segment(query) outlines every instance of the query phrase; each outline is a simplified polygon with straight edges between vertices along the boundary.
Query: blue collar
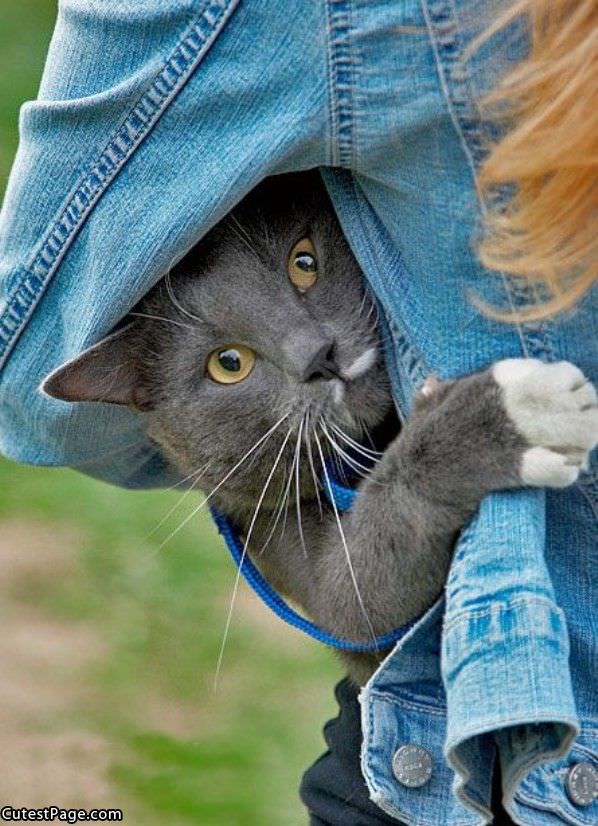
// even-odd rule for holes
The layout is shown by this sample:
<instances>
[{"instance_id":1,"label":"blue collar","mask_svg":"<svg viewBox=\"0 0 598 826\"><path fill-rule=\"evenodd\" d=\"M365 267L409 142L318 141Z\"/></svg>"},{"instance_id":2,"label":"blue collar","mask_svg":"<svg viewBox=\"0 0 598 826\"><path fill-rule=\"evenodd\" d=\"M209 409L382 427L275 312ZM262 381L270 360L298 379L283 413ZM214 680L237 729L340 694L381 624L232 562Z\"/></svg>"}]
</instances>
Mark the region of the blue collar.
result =
<instances>
[{"instance_id":1,"label":"blue collar","mask_svg":"<svg viewBox=\"0 0 598 826\"><path fill-rule=\"evenodd\" d=\"M322 629L314 623L297 613L269 584L247 554L244 554L244 547L233 524L227 516L212 506L210 509L218 530L223 537L236 565L249 585L263 602L282 620L317 640L334 648L355 653L378 652L390 648L412 628L417 618L388 633L364 643L356 642L338 638ZM329 465L325 475L323 488L331 505L341 511L350 510L358 494L355 489L342 484L333 474Z\"/></svg>"}]
</instances>

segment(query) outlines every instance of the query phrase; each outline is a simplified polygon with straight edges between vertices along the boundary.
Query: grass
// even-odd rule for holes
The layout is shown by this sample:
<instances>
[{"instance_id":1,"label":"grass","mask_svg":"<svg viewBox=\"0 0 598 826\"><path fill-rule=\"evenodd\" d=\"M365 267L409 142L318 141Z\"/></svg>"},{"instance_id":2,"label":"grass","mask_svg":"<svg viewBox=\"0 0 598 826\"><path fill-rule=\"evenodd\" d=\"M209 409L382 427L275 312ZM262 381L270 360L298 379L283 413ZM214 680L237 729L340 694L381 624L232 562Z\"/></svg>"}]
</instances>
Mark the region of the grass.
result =
<instances>
[{"instance_id":1,"label":"grass","mask_svg":"<svg viewBox=\"0 0 598 826\"><path fill-rule=\"evenodd\" d=\"M330 654L277 622L243 590L234 621L218 690L213 690L213 680L234 574L227 553L206 516L192 519L162 550L159 543L190 509L187 503L159 531L151 532L180 495L175 492L129 492L110 487L67 470L27 468L0 460L0 535L7 538L5 570L15 555L34 554L33 568L0 591L0 597L19 628L32 617L48 628L64 629L68 640L84 630L89 650L68 657L59 674L64 691L59 713L45 701L44 686L28 678L23 691L40 693L34 711L14 722L17 747L36 728L43 736L83 730L100 739L107 758L97 782L108 783L111 805L123 805L127 823L217 826L293 826L307 822L296 793L300 775L322 749L320 726L333 710L331 686L339 671ZM46 0L0 0L0 183L6 179L16 147L18 107L24 100L34 97L55 15L55 4ZM46 642L49 662L46 669L31 642L30 652L43 682L52 683L59 669ZM0 782L0 798L11 789ZM0 737L0 753L9 749ZM67 685L77 689L69 700Z\"/></svg>"},{"instance_id":2,"label":"grass","mask_svg":"<svg viewBox=\"0 0 598 826\"><path fill-rule=\"evenodd\" d=\"M35 97L56 13L56 3L45 0L0 0L0 18L2 22L0 29L0 189L8 174L17 145L17 121L19 108L24 101Z\"/></svg>"},{"instance_id":3,"label":"grass","mask_svg":"<svg viewBox=\"0 0 598 826\"><path fill-rule=\"evenodd\" d=\"M214 692L213 681L233 575L226 550L206 518L190 521L162 551L159 546L165 532L148 535L181 494L121 491L67 470L33 469L1 461L0 466L0 526L17 522L24 524L23 541L27 542L27 525L42 525L49 538L72 536L70 553L75 558L67 576L40 578L21 588L13 599L50 619L93 629L103 655L74 676L87 689L83 700L73 704L58 725L61 730L83 725L110 743L109 778L124 801L126 812L136 812L134 823L227 824L292 826L306 822L296 792L301 772L321 751L320 724L331 711L330 687L338 671L329 653L280 626L245 592L234 622L218 689ZM181 520L190 506L184 506L176 517Z\"/></svg>"}]
</instances>

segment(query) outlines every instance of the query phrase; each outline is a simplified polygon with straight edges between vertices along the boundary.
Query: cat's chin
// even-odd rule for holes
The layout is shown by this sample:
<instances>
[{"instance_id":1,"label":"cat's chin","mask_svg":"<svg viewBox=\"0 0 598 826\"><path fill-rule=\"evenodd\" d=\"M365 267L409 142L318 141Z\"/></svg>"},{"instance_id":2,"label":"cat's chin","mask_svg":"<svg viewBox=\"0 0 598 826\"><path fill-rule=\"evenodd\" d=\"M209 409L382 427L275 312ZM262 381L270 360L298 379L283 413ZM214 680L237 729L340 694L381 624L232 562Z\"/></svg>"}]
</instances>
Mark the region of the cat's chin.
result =
<instances>
[{"instance_id":1,"label":"cat's chin","mask_svg":"<svg viewBox=\"0 0 598 826\"><path fill-rule=\"evenodd\" d=\"M358 441L373 438L376 443L376 450L383 451L400 430L400 423L391 397L377 381L369 381L367 375L362 378L341 384L340 390L335 390L333 402L329 407L329 411L333 418L347 430L348 434ZM376 438L371 434L377 434Z\"/></svg>"}]
</instances>

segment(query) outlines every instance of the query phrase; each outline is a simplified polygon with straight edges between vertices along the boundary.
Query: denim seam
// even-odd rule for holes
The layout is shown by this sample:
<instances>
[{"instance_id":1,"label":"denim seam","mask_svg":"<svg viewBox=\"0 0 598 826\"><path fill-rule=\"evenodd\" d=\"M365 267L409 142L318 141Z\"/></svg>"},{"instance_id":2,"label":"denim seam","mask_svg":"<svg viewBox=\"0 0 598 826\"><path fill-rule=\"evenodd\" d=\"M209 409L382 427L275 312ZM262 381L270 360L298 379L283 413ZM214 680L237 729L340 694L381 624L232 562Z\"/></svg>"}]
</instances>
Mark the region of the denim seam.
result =
<instances>
[{"instance_id":1,"label":"denim seam","mask_svg":"<svg viewBox=\"0 0 598 826\"><path fill-rule=\"evenodd\" d=\"M388 326L393 336L393 342L403 365L412 382L417 386L421 386L424 382L428 374L423 366L423 358L416 351L414 346L397 324L393 321L390 321Z\"/></svg>"},{"instance_id":2,"label":"denim seam","mask_svg":"<svg viewBox=\"0 0 598 826\"><path fill-rule=\"evenodd\" d=\"M564 756L570 748L576 736L577 728L576 723L570 723L573 729L569 736L559 748L538 753L527 760L517 772L511 787L511 793L503 804L512 816L513 812L509 808L515 794L513 790L520 784L524 776L537 767L541 767L544 762ZM459 742L446 747L446 758L449 765L457 767L460 763L457 754L457 747L472 737L478 737L482 732L478 730L465 731ZM521 720L514 721L496 721L488 732L496 731L497 723L501 727L521 724ZM545 719L539 722L547 722ZM536 722L529 720L525 722Z\"/></svg>"},{"instance_id":3,"label":"denim seam","mask_svg":"<svg viewBox=\"0 0 598 826\"><path fill-rule=\"evenodd\" d=\"M328 94L329 108L329 131L327 151L329 164L332 168L338 165L338 155L336 142L337 128L337 116L335 102L333 80L333 64L332 39L329 4L327 1L326 6L327 43L326 46L326 59L327 63L326 84Z\"/></svg>"},{"instance_id":4,"label":"denim seam","mask_svg":"<svg viewBox=\"0 0 598 826\"><path fill-rule=\"evenodd\" d=\"M485 608L473 609L465 609L445 623L443 629L443 634L448 633L455 625L464 624L470 619L475 619L495 613L511 610L517 610L527 605L536 604L542 605L558 615L561 618L565 619L565 614L560 608L550 601L541 597L525 597L510 601L506 603L496 603Z\"/></svg>"},{"instance_id":5,"label":"denim seam","mask_svg":"<svg viewBox=\"0 0 598 826\"><path fill-rule=\"evenodd\" d=\"M355 61L350 40L350 36L352 28L350 0L327 0L329 63L329 77L331 132L331 157L332 165L350 168L353 160L353 90L355 67Z\"/></svg>"},{"instance_id":6,"label":"denim seam","mask_svg":"<svg viewBox=\"0 0 598 826\"><path fill-rule=\"evenodd\" d=\"M569 755L577 762L577 758L584 758L589 762L595 763L598 759L597 753L593 750L576 741L572 745ZM564 781L569 767L566 766L553 769L541 764L537 768L545 777L545 783L549 783L554 779L560 780L562 786L564 786ZM543 804L548 805L548 799L544 800L540 798L532 791L528 791L517 789L514 794L514 798L529 803ZM550 798L558 808L561 812L558 799ZM594 821L580 820L580 824L590 824ZM584 732L583 726L581 733Z\"/></svg>"},{"instance_id":7,"label":"denim seam","mask_svg":"<svg viewBox=\"0 0 598 826\"><path fill-rule=\"evenodd\" d=\"M408 378L414 386L419 386L430 371L426 366L421 355L406 333L401 332L396 315L400 313L400 307L394 307L392 315L388 311L386 290L388 283L388 277L385 285L383 279L376 293L376 300L383 312L392 348L396 358L391 359L389 366L393 387L393 397L399 408L400 419L404 422L408 410L410 394L405 392L399 379L399 374L394 362L400 362L404 367ZM361 243L353 233L352 246L359 248L362 269L369 283L368 273L386 273L386 268L379 266L376 254L376 244L372 244L367 228L364 197L359 191L353 175L336 173L333 187L328 182L328 175L322 175L327 187L332 193L333 203L344 223L345 216L354 218L354 232L360 233ZM403 322L399 319L401 327Z\"/></svg>"},{"instance_id":8,"label":"denim seam","mask_svg":"<svg viewBox=\"0 0 598 826\"><path fill-rule=\"evenodd\" d=\"M439 80L445 99L450 117L459 138L469 165L473 183L482 217L487 213L487 205L479 186L478 169L486 154L484 139L483 120L476 106L467 64L461 57L463 51L456 10L451 0L421 0L423 13L427 25L436 62ZM534 356L555 361L554 351L546 324L540 321L535 324L516 322L523 354L527 357ZM504 272L499 272L510 307L514 311L530 302L532 287L520 279L509 278Z\"/></svg>"},{"instance_id":9,"label":"denim seam","mask_svg":"<svg viewBox=\"0 0 598 826\"><path fill-rule=\"evenodd\" d=\"M400 377L396 358L389 359L385 358L386 365L394 392L392 394L394 407L402 427L406 421L406 414L401 405L399 398L399 393ZM382 302L376 297L375 299L377 308L383 320L381 326L382 348L386 356L387 347L391 347L396 356L397 350L395 338L395 332L386 308Z\"/></svg>"},{"instance_id":10,"label":"denim seam","mask_svg":"<svg viewBox=\"0 0 598 826\"><path fill-rule=\"evenodd\" d=\"M186 29L149 87L139 98L88 172L75 188L71 198L59 212L46 234L38 251L26 268L21 282L11 295L0 317L0 367L4 364L11 350L46 289L78 231L105 191L183 87L209 49L240 0L210 0L210 2Z\"/></svg>"},{"instance_id":11,"label":"denim seam","mask_svg":"<svg viewBox=\"0 0 598 826\"><path fill-rule=\"evenodd\" d=\"M550 811L560 814L564 817L571 817L571 814L562 809L559 800L552 797L545 799L540 798L531 791L516 789L514 797L517 801L521 801L530 805L535 805ZM540 765L538 769L548 776L547 782L554 778L549 776L552 775L561 780L560 781L563 788L568 767L562 767L552 772L547 767ZM594 762L597 758L596 754L576 743L573 746L572 752L583 752L582 756L588 755ZM581 811L574 822L580 826L591 826L596 821L586 819Z\"/></svg>"},{"instance_id":12,"label":"denim seam","mask_svg":"<svg viewBox=\"0 0 598 826\"><path fill-rule=\"evenodd\" d=\"M588 503L595 517L596 521L598 521L598 487L596 479L589 479L586 483L585 479L577 482L575 486L581 493Z\"/></svg>"},{"instance_id":13,"label":"denim seam","mask_svg":"<svg viewBox=\"0 0 598 826\"><path fill-rule=\"evenodd\" d=\"M462 762L454 751L449 754L444 755L448 765L454 770L454 777L453 792L456 798L466 807L484 816L489 823L492 819L492 812L490 808L482 802L471 797L466 790L467 785L471 779L472 774L466 766ZM496 749L492 757L489 775L491 779L495 769L496 758Z\"/></svg>"},{"instance_id":14,"label":"denim seam","mask_svg":"<svg viewBox=\"0 0 598 826\"><path fill-rule=\"evenodd\" d=\"M562 725L571 727L576 737L580 727L577 719L563 714L552 709L537 708L532 712L526 712L518 715L493 717L492 721L481 727L479 723L472 724L459 730L458 738L445 745L447 754L471 738L498 732L504 728L529 725ZM556 753L561 754L561 750Z\"/></svg>"},{"instance_id":15,"label":"denim seam","mask_svg":"<svg viewBox=\"0 0 598 826\"><path fill-rule=\"evenodd\" d=\"M376 773L370 763L370 751L368 746L373 740L373 721L372 704L369 697L365 696L361 708L366 710L367 718L367 735L363 737L362 748L362 759L361 763L362 773L367 786L370 798L378 807L391 816L397 818L408 826L430 826L429 821L425 823L420 820L415 820L392 804L375 781ZM471 826L471 820L454 822L451 826Z\"/></svg>"},{"instance_id":16,"label":"denim seam","mask_svg":"<svg viewBox=\"0 0 598 826\"><path fill-rule=\"evenodd\" d=\"M574 824L577 826L595 826L595 820L590 820L585 818L580 815L573 815L562 808L560 804L556 801L550 803L539 798L534 795L530 795L517 791L516 796L517 802L522 802L530 806L533 806L542 810L562 817L565 823ZM533 819L524 821L525 825L535 826L535 820ZM522 813L518 813L518 817Z\"/></svg>"},{"instance_id":17,"label":"denim seam","mask_svg":"<svg viewBox=\"0 0 598 826\"><path fill-rule=\"evenodd\" d=\"M387 703L391 705L399 705L408 708L412 710L427 713L441 717L446 717L446 709L440 708L410 700L405 700L392 695L376 691L371 692L372 700L379 700Z\"/></svg>"},{"instance_id":18,"label":"denim seam","mask_svg":"<svg viewBox=\"0 0 598 826\"><path fill-rule=\"evenodd\" d=\"M504 808L512 815L512 805L516 799L526 794L520 790L521 784L524 778L537 768L544 769L544 764L549 761L554 761L566 757L570 752L572 748L579 729L577 728L561 745L559 748L537 753L524 762L517 770L510 784L510 788L505 793ZM551 811L547 801L538 800L536 805L543 804L544 810Z\"/></svg>"},{"instance_id":19,"label":"denim seam","mask_svg":"<svg viewBox=\"0 0 598 826\"><path fill-rule=\"evenodd\" d=\"M410 379L416 385L421 385L429 372L420 353L416 349L408 336L401 330L397 321L398 310L391 316L386 310L385 302L382 302L383 309L388 322L388 328L391 333L394 348ZM364 240L367 240L366 223L363 218L364 203L356 189L355 180L351 176L351 184L354 200L358 208L358 216ZM375 255L375 245L365 244L364 245L364 255L369 258L371 270L381 271L374 261ZM402 399L403 403L406 404L406 399ZM402 256L400 262L402 267Z\"/></svg>"}]
</instances>

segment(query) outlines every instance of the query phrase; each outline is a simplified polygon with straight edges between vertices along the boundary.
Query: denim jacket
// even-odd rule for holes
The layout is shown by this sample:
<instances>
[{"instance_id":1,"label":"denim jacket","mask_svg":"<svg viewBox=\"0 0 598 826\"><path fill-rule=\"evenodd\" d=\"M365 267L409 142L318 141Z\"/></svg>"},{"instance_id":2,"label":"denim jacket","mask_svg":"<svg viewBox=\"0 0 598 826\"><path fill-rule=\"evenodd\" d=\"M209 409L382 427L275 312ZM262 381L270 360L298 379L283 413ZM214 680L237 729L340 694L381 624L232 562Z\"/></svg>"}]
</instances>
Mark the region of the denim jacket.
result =
<instances>
[{"instance_id":1,"label":"denim jacket","mask_svg":"<svg viewBox=\"0 0 598 826\"><path fill-rule=\"evenodd\" d=\"M495 36L465 62L463 51L490 19L491 0L309 0L295 5L278 0L101 0L62 0L38 99L22 106L20 144L5 199L0 229L0 449L16 461L69 466L128 487L171 484L177 476L145 438L141 419L126 409L57 403L37 393L38 382L53 368L102 337L158 278L265 175L317 166L326 167L325 180L344 229L381 306L387 329L388 360L400 414L408 415L411 398L427 374L455 377L511 355L571 360L598 382L598 311L595 292L563 319L524 325L499 324L481 315L469 300L471 291L495 307L516 308L529 300L528 288L484 271L475 256L475 235L482 209L477 192L477 173L489 136L477 109L479 97L526 47L519 27ZM460 537L444 595L391 654L362 691L363 771L372 799L389 814L412 826L461 826L488 823L491 776L497 758L502 768L505 806L518 824L598 824L598 541L598 476L595 462L575 487L562 491L520 491L490 495ZM396 754L409 744L432 771L406 785Z\"/></svg>"}]
</instances>

